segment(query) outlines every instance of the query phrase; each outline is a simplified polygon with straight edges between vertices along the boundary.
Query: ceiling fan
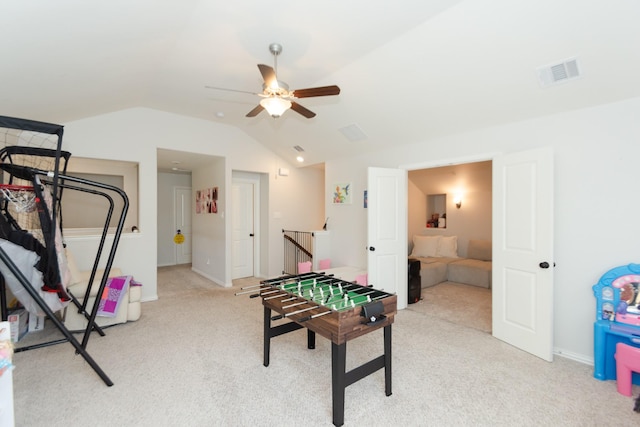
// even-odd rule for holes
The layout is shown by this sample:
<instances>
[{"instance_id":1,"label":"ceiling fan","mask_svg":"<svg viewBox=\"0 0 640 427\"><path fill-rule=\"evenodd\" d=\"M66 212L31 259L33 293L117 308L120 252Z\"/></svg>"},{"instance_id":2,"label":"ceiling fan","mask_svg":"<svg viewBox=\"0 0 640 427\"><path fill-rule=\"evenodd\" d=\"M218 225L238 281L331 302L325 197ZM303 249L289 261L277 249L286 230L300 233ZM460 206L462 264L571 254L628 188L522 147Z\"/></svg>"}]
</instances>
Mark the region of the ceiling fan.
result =
<instances>
[{"instance_id":1,"label":"ceiling fan","mask_svg":"<svg viewBox=\"0 0 640 427\"><path fill-rule=\"evenodd\" d=\"M261 111L266 110L272 117L277 118L281 116L289 108L293 110L307 118L313 118L316 114L293 100L293 98L304 98L337 95L340 93L340 88L335 85L303 89L289 90L289 86L285 83L277 79L277 57L282 51L282 45L275 43L269 44L269 51L274 55L274 67L262 64L257 64L264 81L263 86L263 92L257 93L210 86L204 86L209 89L222 90L249 93L262 97L258 105L247 114L246 117L256 117Z\"/></svg>"}]
</instances>

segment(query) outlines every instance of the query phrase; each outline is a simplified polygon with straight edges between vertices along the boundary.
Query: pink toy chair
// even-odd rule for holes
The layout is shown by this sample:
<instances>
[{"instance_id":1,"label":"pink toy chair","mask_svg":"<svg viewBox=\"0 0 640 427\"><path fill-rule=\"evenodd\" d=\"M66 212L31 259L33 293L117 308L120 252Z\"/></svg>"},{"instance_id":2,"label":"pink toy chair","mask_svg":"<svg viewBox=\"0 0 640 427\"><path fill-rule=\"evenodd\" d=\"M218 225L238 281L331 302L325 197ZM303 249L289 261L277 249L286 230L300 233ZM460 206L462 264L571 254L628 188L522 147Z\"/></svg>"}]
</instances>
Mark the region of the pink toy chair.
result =
<instances>
[{"instance_id":1,"label":"pink toy chair","mask_svg":"<svg viewBox=\"0 0 640 427\"><path fill-rule=\"evenodd\" d=\"M319 260L319 269L321 270L325 270L330 268L331 266L331 260L329 259L321 259L323 260Z\"/></svg>"},{"instance_id":2,"label":"pink toy chair","mask_svg":"<svg viewBox=\"0 0 640 427\"><path fill-rule=\"evenodd\" d=\"M617 343L615 356L616 362L617 391L621 394L627 396L632 396L632 372L636 372L640 373L640 348L631 346L624 343Z\"/></svg>"},{"instance_id":3,"label":"pink toy chair","mask_svg":"<svg viewBox=\"0 0 640 427\"><path fill-rule=\"evenodd\" d=\"M360 274L362 275L357 275L354 281L356 283L362 286L365 286L365 288L368 284L368 274Z\"/></svg>"},{"instance_id":4,"label":"pink toy chair","mask_svg":"<svg viewBox=\"0 0 640 427\"><path fill-rule=\"evenodd\" d=\"M307 262L299 262L298 265L298 274L307 273L311 271L311 269L312 263L309 261L305 261Z\"/></svg>"}]
</instances>

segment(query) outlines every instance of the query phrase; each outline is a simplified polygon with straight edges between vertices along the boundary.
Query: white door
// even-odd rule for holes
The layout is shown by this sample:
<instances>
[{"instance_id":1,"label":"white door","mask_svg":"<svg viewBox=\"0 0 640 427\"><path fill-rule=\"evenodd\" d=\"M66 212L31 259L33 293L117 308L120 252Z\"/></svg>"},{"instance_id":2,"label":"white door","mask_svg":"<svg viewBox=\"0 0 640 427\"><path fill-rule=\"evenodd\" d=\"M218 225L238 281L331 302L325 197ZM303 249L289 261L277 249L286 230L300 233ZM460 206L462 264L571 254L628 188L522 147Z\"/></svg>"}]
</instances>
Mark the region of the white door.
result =
<instances>
[{"instance_id":1,"label":"white door","mask_svg":"<svg viewBox=\"0 0 640 427\"><path fill-rule=\"evenodd\" d=\"M553 178L553 154L551 149L540 149L501 156L493 160L493 288L492 293L493 315L493 336L548 361L553 361Z\"/></svg>"},{"instance_id":2,"label":"white door","mask_svg":"<svg viewBox=\"0 0 640 427\"><path fill-rule=\"evenodd\" d=\"M232 279L254 276L254 238L255 234L254 225L254 197L255 189L253 183L234 180L232 186L231 202L232 208Z\"/></svg>"},{"instance_id":3,"label":"white door","mask_svg":"<svg viewBox=\"0 0 640 427\"><path fill-rule=\"evenodd\" d=\"M191 202L192 198L191 189L186 187L174 187L174 200L175 234L179 232L185 237L181 244L175 243L175 256L176 264L184 264L191 263L192 257L192 238L191 215Z\"/></svg>"},{"instance_id":4,"label":"white door","mask_svg":"<svg viewBox=\"0 0 640 427\"><path fill-rule=\"evenodd\" d=\"M408 295L407 280L407 171L398 169L368 168L368 281L374 288L397 294L398 299L397 304L398 309L406 308Z\"/></svg>"}]
</instances>

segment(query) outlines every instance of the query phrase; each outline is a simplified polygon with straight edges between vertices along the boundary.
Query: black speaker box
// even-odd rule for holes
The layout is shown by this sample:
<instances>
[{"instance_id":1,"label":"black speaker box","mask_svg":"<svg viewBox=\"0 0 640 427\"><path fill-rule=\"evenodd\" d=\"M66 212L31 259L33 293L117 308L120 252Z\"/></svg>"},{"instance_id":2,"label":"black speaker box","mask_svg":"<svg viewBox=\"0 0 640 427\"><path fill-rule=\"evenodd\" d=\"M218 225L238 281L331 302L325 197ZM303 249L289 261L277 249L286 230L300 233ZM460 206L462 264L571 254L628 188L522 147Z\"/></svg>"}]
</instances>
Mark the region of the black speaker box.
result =
<instances>
[{"instance_id":1,"label":"black speaker box","mask_svg":"<svg viewBox=\"0 0 640 427\"><path fill-rule=\"evenodd\" d=\"M411 304L418 302L421 298L421 289L420 266L420 261L415 259L408 259L408 303Z\"/></svg>"}]
</instances>

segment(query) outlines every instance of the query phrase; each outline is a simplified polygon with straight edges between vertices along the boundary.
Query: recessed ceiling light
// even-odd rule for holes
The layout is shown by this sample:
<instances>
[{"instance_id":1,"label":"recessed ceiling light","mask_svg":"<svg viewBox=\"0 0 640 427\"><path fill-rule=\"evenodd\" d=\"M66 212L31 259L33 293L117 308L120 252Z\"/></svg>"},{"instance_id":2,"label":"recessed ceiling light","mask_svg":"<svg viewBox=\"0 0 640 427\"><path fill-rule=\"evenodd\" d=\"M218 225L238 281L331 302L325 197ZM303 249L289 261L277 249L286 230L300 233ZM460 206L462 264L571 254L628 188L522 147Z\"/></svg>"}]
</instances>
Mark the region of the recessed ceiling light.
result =
<instances>
[{"instance_id":1,"label":"recessed ceiling light","mask_svg":"<svg viewBox=\"0 0 640 427\"><path fill-rule=\"evenodd\" d=\"M301 156L297 156L296 160L299 162L304 162L304 158Z\"/></svg>"},{"instance_id":2,"label":"recessed ceiling light","mask_svg":"<svg viewBox=\"0 0 640 427\"><path fill-rule=\"evenodd\" d=\"M171 163L177 165L181 163L182 162L178 161L174 160L175 161L171 161Z\"/></svg>"},{"instance_id":3,"label":"recessed ceiling light","mask_svg":"<svg viewBox=\"0 0 640 427\"><path fill-rule=\"evenodd\" d=\"M219 118L223 118L225 116L224 112L217 112L216 115Z\"/></svg>"}]
</instances>

